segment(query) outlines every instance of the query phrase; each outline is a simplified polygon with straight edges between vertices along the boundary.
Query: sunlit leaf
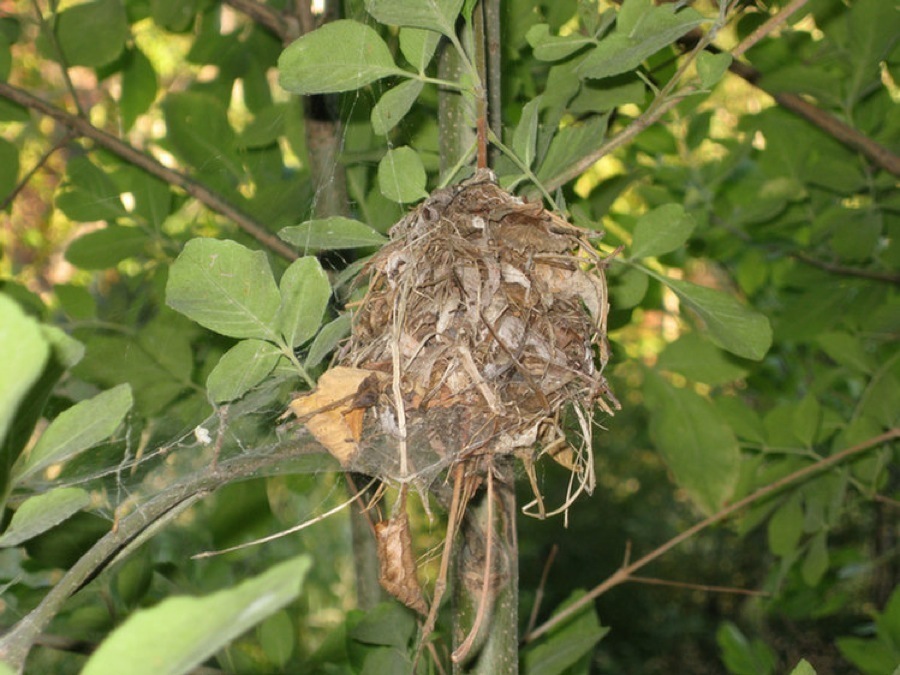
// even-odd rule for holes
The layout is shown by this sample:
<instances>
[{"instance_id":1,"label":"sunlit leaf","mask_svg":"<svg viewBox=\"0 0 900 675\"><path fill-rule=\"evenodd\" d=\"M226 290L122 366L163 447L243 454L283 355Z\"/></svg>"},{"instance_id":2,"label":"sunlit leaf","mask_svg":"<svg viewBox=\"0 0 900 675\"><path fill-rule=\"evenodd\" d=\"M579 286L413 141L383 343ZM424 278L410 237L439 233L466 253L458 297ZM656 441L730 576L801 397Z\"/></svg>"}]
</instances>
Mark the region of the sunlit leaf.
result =
<instances>
[{"instance_id":1,"label":"sunlit leaf","mask_svg":"<svg viewBox=\"0 0 900 675\"><path fill-rule=\"evenodd\" d=\"M22 311L19 305L5 295L0 294L0 352L4 355L0 362L0 379L4 384L0 389L0 447L24 397L41 375L50 351L47 341L43 338L38 323ZM5 491L6 470L16 457L0 457L3 482L0 485L0 492Z\"/></svg>"},{"instance_id":2,"label":"sunlit leaf","mask_svg":"<svg viewBox=\"0 0 900 675\"><path fill-rule=\"evenodd\" d=\"M686 8L676 12L677 6L669 3L655 6L646 0L625 0L620 11L615 31L601 40L599 44L589 52L577 69L581 77L600 78L609 77L635 69L647 58L676 40L706 20L692 8Z\"/></svg>"},{"instance_id":3,"label":"sunlit leaf","mask_svg":"<svg viewBox=\"0 0 900 675\"><path fill-rule=\"evenodd\" d=\"M373 109L371 115L372 127L376 134L385 135L398 124L409 111L419 95L424 85L420 80L411 80L401 83L385 92Z\"/></svg>"},{"instance_id":4,"label":"sunlit leaf","mask_svg":"<svg viewBox=\"0 0 900 675\"><path fill-rule=\"evenodd\" d=\"M541 97L539 96L526 103L522 110L522 115L514 131L512 146L513 150L529 169L535 159L537 132Z\"/></svg>"},{"instance_id":5,"label":"sunlit leaf","mask_svg":"<svg viewBox=\"0 0 900 675\"><path fill-rule=\"evenodd\" d=\"M341 216L335 216L327 218L308 221L299 225L282 228L277 235L302 251L309 250L330 250L356 248L382 245L387 241L386 237L362 222Z\"/></svg>"},{"instance_id":6,"label":"sunlit leaf","mask_svg":"<svg viewBox=\"0 0 900 675\"><path fill-rule=\"evenodd\" d=\"M123 260L146 253L149 238L146 233L136 227L110 225L105 228L90 232L74 240L67 248L65 254L66 259L74 265L85 270L105 269L114 267Z\"/></svg>"},{"instance_id":7,"label":"sunlit leaf","mask_svg":"<svg viewBox=\"0 0 900 675\"><path fill-rule=\"evenodd\" d=\"M278 315L277 325L288 346L295 348L309 340L318 330L331 295L331 287L327 275L316 257L309 256L295 260L284 273L280 282L281 304Z\"/></svg>"},{"instance_id":8,"label":"sunlit leaf","mask_svg":"<svg viewBox=\"0 0 900 675\"><path fill-rule=\"evenodd\" d=\"M326 24L296 40L283 51L278 62L280 84L286 90L296 94L311 94L346 91L358 88L387 76L405 73L395 65L387 45L373 28L353 20L338 20Z\"/></svg>"},{"instance_id":9,"label":"sunlit leaf","mask_svg":"<svg viewBox=\"0 0 900 675\"><path fill-rule=\"evenodd\" d=\"M771 345L772 337L772 330L767 317L743 305L735 298L727 293L680 280L664 278L664 282L674 291L685 304L696 312L709 332L710 338L718 346L744 358L759 360L763 358Z\"/></svg>"},{"instance_id":10,"label":"sunlit leaf","mask_svg":"<svg viewBox=\"0 0 900 675\"><path fill-rule=\"evenodd\" d=\"M409 203L417 201L428 195L425 189L427 176L421 160L416 152L407 145L399 148L389 150L379 164L378 169L378 180L382 194L390 200L400 203Z\"/></svg>"},{"instance_id":11,"label":"sunlit leaf","mask_svg":"<svg viewBox=\"0 0 900 675\"><path fill-rule=\"evenodd\" d=\"M207 382L207 390L211 401L218 403L230 401L238 398L265 379L272 371L282 355L278 347L269 342L251 339L241 341L224 354L210 373Z\"/></svg>"},{"instance_id":12,"label":"sunlit leaf","mask_svg":"<svg viewBox=\"0 0 900 675\"><path fill-rule=\"evenodd\" d=\"M407 27L402 27L399 32L399 44L401 52L408 62L420 72L424 71L432 59L440 39L440 34L431 30Z\"/></svg>"},{"instance_id":13,"label":"sunlit leaf","mask_svg":"<svg viewBox=\"0 0 900 675\"><path fill-rule=\"evenodd\" d=\"M56 36L68 66L85 66L94 67L103 65L112 61L121 53L128 35L128 24L123 4L118 0L93 0L93 1L71 6L59 13L56 22Z\"/></svg>"},{"instance_id":14,"label":"sunlit leaf","mask_svg":"<svg viewBox=\"0 0 900 675\"><path fill-rule=\"evenodd\" d=\"M264 252L248 250L236 242L199 238L188 242L170 269L166 292L166 301L169 306L209 329L227 336L238 338L276 339L275 321L282 300Z\"/></svg>"},{"instance_id":15,"label":"sunlit leaf","mask_svg":"<svg viewBox=\"0 0 900 675\"><path fill-rule=\"evenodd\" d=\"M684 210L683 206L679 204L667 204L658 207L641 216L638 220L634 231L631 252L632 257L638 258L663 255L679 248L684 245L694 230L695 222Z\"/></svg>"},{"instance_id":16,"label":"sunlit leaf","mask_svg":"<svg viewBox=\"0 0 900 675\"><path fill-rule=\"evenodd\" d=\"M380 23L433 30L448 35L453 33L456 19L459 15L464 0L366 0L366 10Z\"/></svg>"},{"instance_id":17,"label":"sunlit leaf","mask_svg":"<svg viewBox=\"0 0 900 675\"><path fill-rule=\"evenodd\" d=\"M650 434L674 475L676 481L691 497L697 506L708 514L721 508L733 493L740 469L740 452L737 441L730 427L722 420L714 406L710 402L689 389L676 388L651 371L648 370L644 388L647 404L651 411L650 422Z\"/></svg>"},{"instance_id":18,"label":"sunlit leaf","mask_svg":"<svg viewBox=\"0 0 900 675\"><path fill-rule=\"evenodd\" d=\"M351 320L351 315L346 313L322 327L310 347L303 367L308 370L318 365L337 345L350 332Z\"/></svg>"},{"instance_id":19,"label":"sunlit leaf","mask_svg":"<svg viewBox=\"0 0 900 675\"><path fill-rule=\"evenodd\" d=\"M82 671L82 675L119 675L126 672L130 675L175 675L189 672L228 643L295 599L299 594L310 565L309 558L302 556L278 564L259 576L246 580L232 588L201 597L171 597L152 608L136 611L98 647Z\"/></svg>"},{"instance_id":20,"label":"sunlit leaf","mask_svg":"<svg viewBox=\"0 0 900 675\"><path fill-rule=\"evenodd\" d=\"M59 488L31 497L21 504L13 515L8 528L0 538L0 547L9 547L16 546L54 527L90 504L90 494L81 488L69 488Z\"/></svg>"},{"instance_id":21,"label":"sunlit leaf","mask_svg":"<svg viewBox=\"0 0 900 675\"><path fill-rule=\"evenodd\" d=\"M132 406L133 400L130 385L123 384L74 405L58 415L44 431L24 462L14 468L14 481L20 482L51 465L66 461L97 444L115 432Z\"/></svg>"},{"instance_id":22,"label":"sunlit leaf","mask_svg":"<svg viewBox=\"0 0 900 675\"><path fill-rule=\"evenodd\" d=\"M708 51L704 51L697 55L696 65L697 71L701 82L701 86L708 89L713 87L724 76L732 62L732 56L727 53L714 54Z\"/></svg>"}]
</instances>

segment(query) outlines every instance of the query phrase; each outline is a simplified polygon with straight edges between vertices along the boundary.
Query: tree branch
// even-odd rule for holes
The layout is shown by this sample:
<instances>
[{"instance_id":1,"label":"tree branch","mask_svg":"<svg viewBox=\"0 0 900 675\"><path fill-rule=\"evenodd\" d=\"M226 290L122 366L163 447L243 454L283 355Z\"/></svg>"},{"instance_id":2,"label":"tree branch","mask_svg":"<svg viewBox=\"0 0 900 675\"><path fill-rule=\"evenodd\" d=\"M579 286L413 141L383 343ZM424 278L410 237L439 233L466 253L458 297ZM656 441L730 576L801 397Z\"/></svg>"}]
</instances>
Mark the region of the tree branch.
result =
<instances>
[{"instance_id":1,"label":"tree branch","mask_svg":"<svg viewBox=\"0 0 900 675\"><path fill-rule=\"evenodd\" d=\"M735 513L764 498L770 496L791 484L838 464L851 457L872 448L900 437L900 428L894 428L884 433L811 464L753 492L749 495L690 527L633 563L623 565L613 574L586 594L525 636L524 642L530 642L544 634L579 611L589 603L609 590L632 579L632 574L705 529L724 520Z\"/></svg>"},{"instance_id":2,"label":"tree branch","mask_svg":"<svg viewBox=\"0 0 900 675\"><path fill-rule=\"evenodd\" d=\"M286 12L281 12L268 5L252 0L223 0L224 4L228 5L246 15L251 19L271 32L281 40L283 44L288 44L294 40L302 34L300 23L297 18Z\"/></svg>"},{"instance_id":3,"label":"tree branch","mask_svg":"<svg viewBox=\"0 0 900 675\"><path fill-rule=\"evenodd\" d=\"M232 220L237 226L275 254L292 261L298 258L298 254L289 246L259 223L201 183L184 174L164 166L154 158L116 137L94 126L87 120L74 115L6 82L0 82L0 96L20 105L50 117L81 136L89 138L98 145L156 177L179 188L212 210Z\"/></svg>"},{"instance_id":4,"label":"tree branch","mask_svg":"<svg viewBox=\"0 0 900 675\"><path fill-rule=\"evenodd\" d=\"M838 275L855 277L884 282L896 285L900 285L900 275L859 268L852 268L839 265L820 260L801 252L794 252L790 256L810 266Z\"/></svg>"},{"instance_id":5,"label":"tree branch","mask_svg":"<svg viewBox=\"0 0 900 675\"><path fill-rule=\"evenodd\" d=\"M224 485L240 480L262 475L279 464L298 455L297 445L289 444L268 455L243 454L223 462L213 469L190 475L160 492L118 521L117 526L97 541L62 577L37 606L0 639L0 660L20 671L33 644L68 599L113 562L127 549L141 543L144 538L155 533L158 528L198 500Z\"/></svg>"}]
</instances>

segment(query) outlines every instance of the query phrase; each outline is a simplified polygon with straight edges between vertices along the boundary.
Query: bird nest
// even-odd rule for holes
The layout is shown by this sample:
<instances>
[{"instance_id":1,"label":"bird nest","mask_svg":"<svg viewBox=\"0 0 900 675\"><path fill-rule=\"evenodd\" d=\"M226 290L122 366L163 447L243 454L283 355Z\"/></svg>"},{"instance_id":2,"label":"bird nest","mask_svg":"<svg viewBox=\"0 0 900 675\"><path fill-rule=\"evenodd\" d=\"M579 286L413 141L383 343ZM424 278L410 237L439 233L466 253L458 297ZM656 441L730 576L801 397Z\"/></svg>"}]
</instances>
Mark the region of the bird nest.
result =
<instances>
[{"instance_id":1,"label":"bird nest","mask_svg":"<svg viewBox=\"0 0 900 675\"><path fill-rule=\"evenodd\" d=\"M427 607L417 577L405 501L409 484L425 497L431 487L442 500L435 479L443 473L454 476L442 570L444 574L454 532L472 494L486 482L489 504L494 466L502 458L519 457L531 481L536 498L525 510L539 516L547 515L532 467L539 456L548 455L571 470L569 494L557 511L564 510L579 493L593 490L592 421L595 406L610 414L619 406L602 374L608 358L606 264L589 241L590 233L499 188L490 172L482 169L464 183L437 191L391 228L391 241L368 262L368 292L355 308L351 337L339 353L334 366L320 377L316 390L292 401L291 411L346 469L372 476L401 489L391 517L374 524L384 587L406 604L425 614ZM442 585L438 583L423 635L433 627Z\"/></svg>"},{"instance_id":2,"label":"bird nest","mask_svg":"<svg viewBox=\"0 0 900 675\"><path fill-rule=\"evenodd\" d=\"M606 264L589 241L590 233L499 188L490 171L482 170L461 184L437 191L391 228L391 241L368 262L369 290L355 310L351 337L339 354L335 366L321 376L316 391L293 401L291 410L344 466L395 485L413 483L422 491L445 469L465 461L470 473L481 474L496 457L514 455L522 459L530 476L534 460L546 453L572 470L575 479L570 498L595 486L591 450L593 408L597 406L610 415L618 405L602 374L608 358L606 327L608 304L604 271ZM574 419L580 439L572 445L566 438L564 418ZM544 516L542 500L536 490L538 512Z\"/></svg>"}]
</instances>

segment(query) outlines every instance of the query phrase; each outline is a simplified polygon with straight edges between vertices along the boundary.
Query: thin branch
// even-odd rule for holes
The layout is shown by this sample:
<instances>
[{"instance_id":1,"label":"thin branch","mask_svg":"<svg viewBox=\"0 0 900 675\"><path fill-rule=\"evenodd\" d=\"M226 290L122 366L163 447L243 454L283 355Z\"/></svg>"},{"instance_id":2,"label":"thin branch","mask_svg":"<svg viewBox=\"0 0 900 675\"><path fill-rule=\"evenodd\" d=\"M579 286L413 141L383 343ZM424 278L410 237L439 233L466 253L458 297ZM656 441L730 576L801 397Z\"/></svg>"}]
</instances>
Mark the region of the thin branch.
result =
<instances>
[{"instance_id":1,"label":"thin branch","mask_svg":"<svg viewBox=\"0 0 900 675\"><path fill-rule=\"evenodd\" d=\"M224 4L231 6L268 30L281 40L283 44L288 44L300 35L299 25L296 19L288 14L279 11L270 6L254 0L223 0Z\"/></svg>"},{"instance_id":2,"label":"thin branch","mask_svg":"<svg viewBox=\"0 0 900 675\"><path fill-rule=\"evenodd\" d=\"M792 0L789 4L782 9L779 13L771 17L757 28L749 35L736 47L731 52L733 58L737 59L761 40L772 33L776 29L785 23L790 16L807 4L808 0Z\"/></svg>"},{"instance_id":3,"label":"thin branch","mask_svg":"<svg viewBox=\"0 0 900 675\"><path fill-rule=\"evenodd\" d=\"M31 0L32 5L42 32L48 37L48 41L52 44L53 48L56 53L57 60L65 85L71 96L74 104L79 116L83 118L87 118L85 111L79 99L77 91L71 78L68 69L69 68L67 60L62 50L55 28L48 26L37 0ZM55 0L51 0L49 4L53 15L53 21L55 25L57 18L57 4Z\"/></svg>"},{"instance_id":4,"label":"thin branch","mask_svg":"<svg viewBox=\"0 0 900 675\"><path fill-rule=\"evenodd\" d=\"M889 431L809 465L757 490L749 495L712 515L677 535L633 563L625 564L604 581L534 630L524 638L524 642L531 642L581 610L581 609L612 588L631 580L633 573L642 568L700 532L722 521L750 505L774 494L791 484L838 464L851 457L872 448L900 437L900 428L894 428Z\"/></svg>"},{"instance_id":5,"label":"thin branch","mask_svg":"<svg viewBox=\"0 0 900 675\"><path fill-rule=\"evenodd\" d=\"M889 283L895 285L900 285L900 274L895 274L859 268L847 267L824 261L818 259L801 252L793 252L791 257L811 266L837 275L855 277Z\"/></svg>"},{"instance_id":6,"label":"thin branch","mask_svg":"<svg viewBox=\"0 0 900 675\"><path fill-rule=\"evenodd\" d=\"M545 191L551 192L582 174L600 159L631 142L636 136L659 120L682 101L684 97L697 91L697 86L687 85L676 95L664 100L657 98L648 109L621 131L588 155L557 175L544 182ZM743 53L752 38L755 43L786 20L797 8L788 6L772 19L781 18L776 22L771 20L759 28L766 28L766 32L755 31L737 46L731 53ZM670 83L683 72L683 66ZM532 197L537 195L527 195Z\"/></svg>"},{"instance_id":7,"label":"thin branch","mask_svg":"<svg viewBox=\"0 0 900 675\"><path fill-rule=\"evenodd\" d=\"M62 577L35 608L0 638L0 660L15 668L21 668L33 644L68 599L134 544L141 541L193 503L224 485L243 479L261 475L284 461L298 457L297 445L285 445L269 455L243 454L223 462L216 469L191 475L173 484L118 521L117 526L97 541Z\"/></svg>"},{"instance_id":8,"label":"thin branch","mask_svg":"<svg viewBox=\"0 0 900 675\"><path fill-rule=\"evenodd\" d=\"M554 544L552 547L545 563L535 597L534 603L530 614L528 623L525 631L525 635L530 634L537 622L537 618L539 614L548 580L550 569L551 569L559 550L558 544Z\"/></svg>"},{"instance_id":9,"label":"thin branch","mask_svg":"<svg viewBox=\"0 0 900 675\"><path fill-rule=\"evenodd\" d=\"M4 211L17 197L41 168L47 163L52 155L71 141L77 135L70 130L58 141L41 156L35 164L18 183L8 195L0 203L0 211Z\"/></svg>"},{"instance_id":10,"label":"thin branch","mask_svg":"<svg viewBox=\"0 0 900 675\"><path fill-rule=\"evenodd\" d=\"M0 96L28 108L50 117L81 136L89 138L102 147L156 177L179 188L212 210L232 220L237 226L275 254L292 261L300 257L293 249L259 223L201 183L182 173L166 167L154 158L116 137L94 126L87 120L74 115L6 82L0 82Z\"/></svg>"},{"instance_id":11,"label":"thin branch","mask_svg":"<svg viewBox=\"0 0 900 675\"><path fill-rule=\"evenodd\" d=\"M831 114L817 107L797 94L782 92L771 93L766 90L761 73L751 66L735 60L728 69L749 83L765 91L782 107L802 117L843 144L861 153L878 166L896 176L900 176L900 157L884 146L876 142Z\"/></svg>"},{"instance_id":12,"label":"thin branch","mask_svg":"<svg viewBox=\"0 0 900 675\"><path fill-rule=\"evenodd\" d=\"M627 581L631 583L638 583L648 585L654 585L716 593L744 595L758 597L764 597L772 595L769 592L749 589L683 582L643 576L631 575Z\"/></svg>"}]
</instances>

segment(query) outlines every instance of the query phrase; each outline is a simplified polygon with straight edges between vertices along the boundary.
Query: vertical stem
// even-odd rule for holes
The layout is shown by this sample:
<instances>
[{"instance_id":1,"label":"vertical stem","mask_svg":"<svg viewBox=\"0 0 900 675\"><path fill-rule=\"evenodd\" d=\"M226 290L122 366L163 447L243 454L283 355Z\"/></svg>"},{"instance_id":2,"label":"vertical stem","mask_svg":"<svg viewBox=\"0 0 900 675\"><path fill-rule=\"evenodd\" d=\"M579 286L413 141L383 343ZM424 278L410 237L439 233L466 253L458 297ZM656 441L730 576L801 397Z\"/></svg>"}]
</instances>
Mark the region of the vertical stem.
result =
<instances>
[{"instance_id":1,"label":"vertical stem","mask_svg":"<svg viewBox=\"0 0 900 675\"><path fill-rule=\"evenodd\" d=\"M452 170L475 143L475 131L466 123L467 119L474 119L474 111L471 99L460 92L446 89L439 90L438 107L440 158L440 168L443 179L451 179L446 174ZM438 68L439 78L444 80L459 81L462 73L462 65L456 50L446 42L440 52Z\"/></svg>"},{"instance_id":2,"label":"vertical stem","mask_svg":"<svg viewBox=\"0 0 900 675\"><path fill-rule=\"evenodd\" d=\"M471 631L482 602L486 602L480 629L465 660L455 665L453 672L457 675L467 674L488 675L518 672L518 554L515 522L516 510L514 467L512 460L502 459L494 464L493 497L493 508L489 509L487 496L478 503L473 502L467 510L462 525L462 534L454 572L454 625L453 630L454 648L458 648ZM490 527L492 546L489 592L487 598L482 598L482 585L487 557L486 545ZM488 510L493 511L493 520L488 520Z\"/></svg>"}]
</instances>

